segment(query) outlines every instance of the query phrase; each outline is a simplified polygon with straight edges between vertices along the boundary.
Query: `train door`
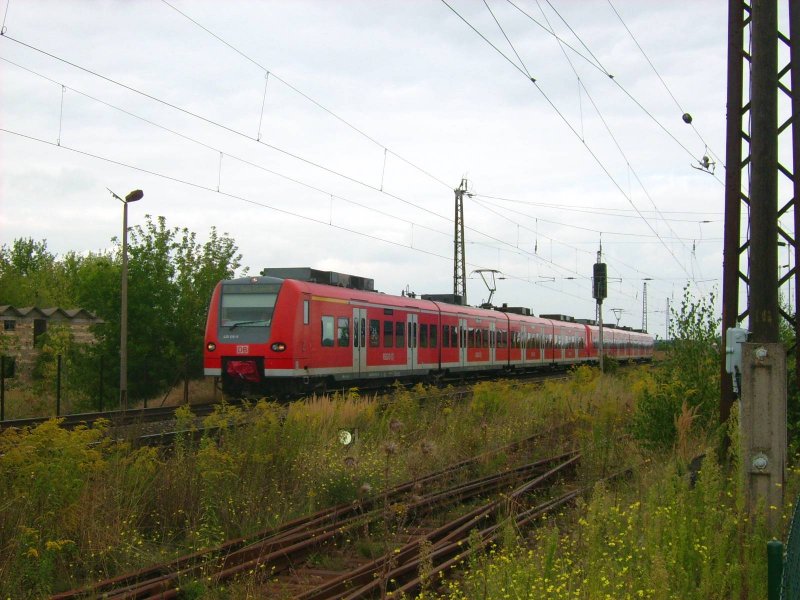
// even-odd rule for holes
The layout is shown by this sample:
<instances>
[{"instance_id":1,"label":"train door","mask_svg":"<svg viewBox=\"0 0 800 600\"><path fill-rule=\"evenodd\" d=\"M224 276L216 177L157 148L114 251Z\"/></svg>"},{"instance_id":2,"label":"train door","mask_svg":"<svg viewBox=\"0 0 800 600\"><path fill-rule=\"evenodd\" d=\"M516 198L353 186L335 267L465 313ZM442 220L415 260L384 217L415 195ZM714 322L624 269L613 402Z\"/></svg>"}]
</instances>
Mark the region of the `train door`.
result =
<instances>
[{"instance_id":1,"label":"train door","mask_svg":"<svg viewBox=\"0 0 800 600\"><path fill-rule=\"evenodd\" d=\"M417 368L418 364L418 315L414 313L408 313L407 318L407 366L409 370L413 370Z\"/></svg>"},{"instance_id":2,"label":"train door","mask_svg":"<svg viewBox=\"0 0 800 600\"><path fill-rule=\"evenodd\" d=\"M540 325L536 336L538 346L538 358L539 362L544 363L546 354L546 345L547 335L545 327Z\"/></svg>"},{"instance_id":3,"label":"train door","mask_svg":"<svg viewBox=\"0 0 800 600\"><path fill-rule=\"evenodd\" d=\"M529 362L527 354L527 345L526 341L528 336L528 325L524 323L520 323L520 329L518 339L518 344L520 349L521 365L524 366Z\"/></svg>"},{"instance_id":4,"label":"train door","mask_svg":"<svg viewBox=\"0 0 800 600\"><path fill-rule=\"evenodd\" d=\"M467 344L467 320L464 318L459 318L459 362L462 367L468 365Z\"/></svg>"},{"instance_id":5,"label":"train door","mask_svg":"<svg viewBox=\"0 0 800 600\"><path fill-rule=\"evenodd\" d=\"M367 310L362 308L353 308L353 373L362 376L366 375L367 369L367 348L368 342L366 332L366 322Z\"/></svg>"},{"instance_id":6,"label":"train door","mask_svg":"<svg viewBox=\"0 0 800 600\"><path fill-rule=\"evenodd\" d=\"M311 348L311 295L305 292L302 297L303 298L302 327L300 338L300 343L296 353L296 363L295 368L298 368L299 364L306 361Z\"/></svg>"},{"instance_id":7,"label":"train door","mask_svg":"<svg viewBox=\"0 0 800 600\"><path fill-rule=\"evenodd\" d=\"M494 365L496 361L496 349L497 341L496 337L497 333L496 328L496 323L492 320L489 327L489 360L492 365Z\"/></svg>"}]
</instances>

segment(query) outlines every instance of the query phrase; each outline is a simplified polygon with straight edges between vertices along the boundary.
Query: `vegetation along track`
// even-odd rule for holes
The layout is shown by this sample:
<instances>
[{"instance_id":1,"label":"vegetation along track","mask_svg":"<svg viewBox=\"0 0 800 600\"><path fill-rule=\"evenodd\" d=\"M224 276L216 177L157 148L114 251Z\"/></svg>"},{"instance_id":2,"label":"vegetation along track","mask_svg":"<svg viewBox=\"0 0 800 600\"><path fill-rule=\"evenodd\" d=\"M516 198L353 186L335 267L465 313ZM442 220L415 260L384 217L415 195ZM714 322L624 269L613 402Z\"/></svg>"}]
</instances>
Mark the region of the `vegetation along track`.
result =
<instances>
[{"instance_id":1,"label":"vegetation along track","mask_svg":"<svg viewBox=\"0 0 800 600\"><path fill-rule=\"evenodd\" d=\"M417 570L410 564L419 559L419 546L427 539L437 560L451 557L455 548L466 549L462 542L473 528L487 526L491 519L528 492L542 488L562 475L571 474L578 459L576 451L529 463L492 475L455 483L494 454L525 454L529 448L542 445L542 435L533 437L470 459L356 502L338 505L245 538L230 540L221 546L55 596L60 599L89 597L122 598L178 597L186 585L213 586L238 576L258 572L273 596L283 589L286 597L314 593L308 598L339 597L365 586L379 574L392 575L383 580L403 581L408 578L395 571L406 565L404 573L416 576ZM364 539L385 540L378 546L389 558L378 558L365 562L363 558L344 561L353 572L341 574L328 573L325 585L308 565L322 551L327 555L358 555L351 540ZM388 523L402 516L404 529L387 536ZM459 511L459 516L448 521L443 515ZM309 577L299 576L304 567Z\"/></svg>"},{"instance_id":2,"label":"vegetation along track","mask_svg":"<svg viewBox=\"0 0 800 600\"><path fill-rule=\"evenodd\" d=\"M175 411L185 405L129 409L128 411L118 410L64 415L57 417L62 427L69 429L82 425L90 425L101 420L107 421L118 430L130 427L138 441L136 445L169 445L178 434L186 434L196 438L209 431L199 427L190 432L172 430L168 428L176 421ZM0 430L15 428L35 427L55 417L33 417L0 421ZM567 374L562 370L543 373L533 373L515 378L520 384L566 378ZM202 417L211 414L220 406L220 402L188 404L194 417ZM458 400L468 397L471 393L476 380L469 383L453 387L450 393L451 397ZM395 392L395 385L387 385L377 389L363 391L387 398L386 402L390 402L391 395ZM135 429L146 424L162 424L153 426L151 431L143 433ZM225 399L228 404L236 405L242 402L237 399ZM349 393L344 388L340 393Z\"/></svg>"}]
</instances>

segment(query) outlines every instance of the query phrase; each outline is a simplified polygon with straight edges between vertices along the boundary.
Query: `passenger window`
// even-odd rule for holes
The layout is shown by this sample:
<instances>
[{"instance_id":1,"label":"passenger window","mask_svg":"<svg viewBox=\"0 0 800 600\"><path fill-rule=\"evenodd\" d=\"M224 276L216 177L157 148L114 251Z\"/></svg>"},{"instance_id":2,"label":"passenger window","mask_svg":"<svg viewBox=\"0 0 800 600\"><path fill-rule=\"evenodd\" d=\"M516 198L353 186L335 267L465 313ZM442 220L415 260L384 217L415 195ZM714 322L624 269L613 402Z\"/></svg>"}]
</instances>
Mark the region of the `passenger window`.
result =
<instances>
[{"instance_id":1,"label":"passenger window","mask_svg":"<svg viewBox=\"0 0 800 600\"><path fill-rule=\"evenodd\" d=\"M430 344L430 348L437 348L437 334L438 326L433 323L430 327L430 338L429 336Z\"/></svg>"},{"instance_id":2,"label":"passenger window","mask_svg":"<svg viewBox=\"0 0 800 600\"><path fill-rule=\"evenodd\" d=\"M458 330L457 326L452 326L451 329L451 347L456 348L458 347Z\"/></svg>"},{"instance_id":3,"label":"passenger window","mask_svg":"<svg viewBox=\"0 0 800 600\"><path fill-rule=\"evenodd\" d=\"M405 330L404 323L400 322L396 322L395 325L395 344L397 348L402 348L405 344Z\"/></svg>"},{"instance_id":4,"label":"passenger window","mask_svg":"<svg viewBox=\"0 0 800 600\"><path fill-rule=\"evenodd\" d=\"M379 347L380 341L379 337L380 331L380 321L376 319L370 319L369 336L369 343L370 347Z\"/></svg>"},{"instance_id":5,"label":"passenger window","mask_svg":"<svg viewBox=\"0 0 800 600\"><path fill-rule=\"evenodd\" d=\"M393 347L394 333L394 321L384 321L384 347L389 348Z\"/></svg>"},{"instance_id":6,"label":"passenger window","mask_svg":"<svg viewBox=\"0 0 800 600\"><path fill-rule=\"evenodd\" d=\"M338 318L338 345L341 347L349 347L349 318Z\"/></svg>"},{"instance_id":7,"label":"passenger window","mask_svg":"<svg viewBox=\"0 0 800 600\"><path fill-rule=\"evenodd\" d=\"M330 316L322 316L321 321L322 325L321 340L322 347L330 347L334 346L334 317Z\"/></svg>"},{"instance_id":8,"label":"passenger window","mask_svg":"<svg viewBox=\"0 0 800 600\"><path fill-rule=\"evenodd\" d=\"M420 332L420 339L419 343L420 347L424 348L428 348L428 324L419 324Z\"/></svg>"},{"instance_id":9,"label":"passenger window","mask_svg":"<svg viewBox=\"0 0 800 600\"><path fill-rule=\"evenodd\" d=\"M450 348L450 326L446 324L442 326L443 337L442 335L442 348Z\"/></svg>"}]
</instances>

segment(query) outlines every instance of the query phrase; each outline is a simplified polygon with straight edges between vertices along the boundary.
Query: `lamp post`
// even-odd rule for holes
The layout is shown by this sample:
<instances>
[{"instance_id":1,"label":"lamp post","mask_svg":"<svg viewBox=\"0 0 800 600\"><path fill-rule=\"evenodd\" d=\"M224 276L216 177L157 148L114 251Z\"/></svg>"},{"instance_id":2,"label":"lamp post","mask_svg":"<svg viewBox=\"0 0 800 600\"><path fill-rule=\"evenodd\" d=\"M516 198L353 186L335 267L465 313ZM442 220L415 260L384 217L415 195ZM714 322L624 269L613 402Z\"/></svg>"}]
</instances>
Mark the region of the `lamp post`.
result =
<instances>
[{"instance_id":1,"label":"lamp post","mask_svg":"<svg viewBox=\"0 0 800 600\"><path fill-rule=\"evenodd\" d=\"M127 216L128 204L140 200L143 196L142 190L133 190L123 199L109 189L112 196L123 203L122 261L121 292L120 335L120 407L123 411L128 409L127 388L127 290L128 268L127 245Z\"/></svg>"}]
</instances>

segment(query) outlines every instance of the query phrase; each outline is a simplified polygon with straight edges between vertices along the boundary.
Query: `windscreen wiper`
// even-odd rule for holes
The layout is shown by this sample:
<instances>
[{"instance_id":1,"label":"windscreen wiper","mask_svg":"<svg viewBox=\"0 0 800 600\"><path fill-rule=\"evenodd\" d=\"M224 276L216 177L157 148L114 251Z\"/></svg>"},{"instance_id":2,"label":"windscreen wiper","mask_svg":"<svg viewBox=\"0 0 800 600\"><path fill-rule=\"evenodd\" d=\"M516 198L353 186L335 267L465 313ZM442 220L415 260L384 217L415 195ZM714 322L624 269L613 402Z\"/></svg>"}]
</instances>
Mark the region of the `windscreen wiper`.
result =
<instances>
[{"instance_id":1,"label":"windscreen wiper","mask_svg":"<svg viewBox=\"0 0 800 600\"><path fill-rule=\"evenodd\" d=\"M232 330L241 325L245 325L257 323L262 323L262 322L268 325L269 321L266 319L258 319L260 320L255 320L243 321L237 322L229 326L229 329Z\"/></svg>"}]
</instances>

